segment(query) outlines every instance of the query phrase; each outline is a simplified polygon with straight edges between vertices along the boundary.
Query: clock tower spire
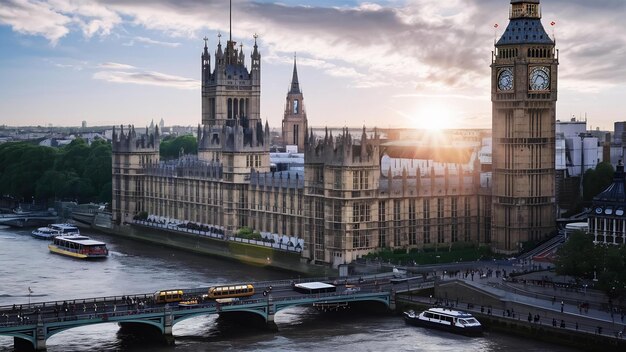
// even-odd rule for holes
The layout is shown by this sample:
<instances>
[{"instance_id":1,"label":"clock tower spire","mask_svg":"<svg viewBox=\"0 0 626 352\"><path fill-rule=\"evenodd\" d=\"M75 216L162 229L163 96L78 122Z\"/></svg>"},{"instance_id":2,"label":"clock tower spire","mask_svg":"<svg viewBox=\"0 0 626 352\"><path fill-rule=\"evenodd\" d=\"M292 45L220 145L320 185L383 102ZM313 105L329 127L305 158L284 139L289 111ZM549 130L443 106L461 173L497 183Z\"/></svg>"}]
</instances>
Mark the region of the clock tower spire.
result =
<instances>
[{"instance_id":1,"label":"clock tower spire","mask_svg":"<svg viewBox=\"0 0 626 352\"><path fill-rule=\"evenodd\" d=\"M297 145L299 153L304 150L305 139L307 131L307 120L306 113L303 102L303 95L299 83L297 71L296 56L294 52L294 62L292 80L287 95L284 116L282 124L282 133L283 143L286 145Z\"/></svg>"},{"instance_id":2,"label":"clock tower spire","mask_svg":"<svg viewBox=\"0 0 626 352\"><path fill-rule=\"evenodd\" d=\"M556 114L558 57L554 41L548 36L541 22L540 0L511 0L508 26L496 44L491 66L492 74L492 126L493 146L492 227L491 238L486 238L497 252L513 253L520 251L524 242L543 239L555 230L555 122Z\"/></svg>"}]
</instances>

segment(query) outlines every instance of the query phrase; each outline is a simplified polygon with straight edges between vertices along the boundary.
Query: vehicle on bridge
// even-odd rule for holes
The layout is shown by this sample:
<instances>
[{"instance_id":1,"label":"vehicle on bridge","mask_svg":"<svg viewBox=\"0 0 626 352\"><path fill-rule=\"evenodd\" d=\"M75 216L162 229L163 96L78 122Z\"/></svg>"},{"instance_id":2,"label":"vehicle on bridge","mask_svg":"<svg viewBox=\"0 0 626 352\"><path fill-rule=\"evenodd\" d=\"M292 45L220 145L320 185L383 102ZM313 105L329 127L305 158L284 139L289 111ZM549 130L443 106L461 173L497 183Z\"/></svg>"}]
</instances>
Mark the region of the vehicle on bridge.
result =
<instances>
[{"instance_id":1,"label":"vehicle on bridge","mask_svg":"<svg viewBox=\"0 0 626 352\"><path fill-rule=\"evenodd\" d=\"M209 288L208 293L208 298L213 299L224 298L243 297L247 297L251 296L255 294L255 287L251 284L242 284L244 285L218 286Z\"/></svg>"},{"instance_id":2,"label":"vehicle on bridge","mask_svg":"<svg viewBox=\"0 0 626 352\"><path fill-rule=\"evenodd\" d=\"M352 294L356 293L360 291L360 287L355 285L345 285L345 289L343 292L343 294Z\"/></svg>"},{"instance_id":3,"label":"vehicle on bridge","mask_svg":"<svg viewBox=\"0 0 626 352\"><path fill-rule=\"evenodd\" d=\"M469 336L478 336L482 335L482 326L480 322L470 314L466 312L442 308L431 308L418 314L412 310L404 312L404 318L406 323L417 326L442 330Z\"/></svg>"},{"instance_id":4,"label":"vehicle on bridge","mask_svg":"<svg viewBox=\"0 0 626 352\"><path fill-rule=\"evenodd\" d=\"M178 302L182 301L184 293L182 290L162 290L164 291L159 291L155 292L154 297L155 304L156 303L165 303Z\"/></svg>"},{"instance_id":5,"label":"vehicle on bridge","mask_svg":"<svg viewBox=\"0 0 626 352\"><path fill-rule=\"evenodd\" d=\"M53 243L48 245L49 250L54 253L81 259L95 259L106 258L108 255L108 250L105 243L98 241L89 239L87 236L58 236L54 238Z\"/></svg>"},{"instance_id":6,"label":"vehicle on bridge","mask_svg":"<svg viewBox=\"0 0 626 352\"><path fill-rule=\"evenodd\" d=\"M306 283L293 284L293 289L297 292L308 294L312 294L332 292L336 292L336 286L329 284L321 282L310 282Z\"/></svg>"},{"instance_id":7,"label":"vehicle on bridge","mask_svg":"<svg viewBox=\"0 0 626 352\"><path fill-rule=\"evenodd\" d=\"M236 302L240 301L239 300L239 298L235 297L231 297L229 298L221 298L215 299L216 302L222 304L228 304Z\"/></svg>"}]
</instances>

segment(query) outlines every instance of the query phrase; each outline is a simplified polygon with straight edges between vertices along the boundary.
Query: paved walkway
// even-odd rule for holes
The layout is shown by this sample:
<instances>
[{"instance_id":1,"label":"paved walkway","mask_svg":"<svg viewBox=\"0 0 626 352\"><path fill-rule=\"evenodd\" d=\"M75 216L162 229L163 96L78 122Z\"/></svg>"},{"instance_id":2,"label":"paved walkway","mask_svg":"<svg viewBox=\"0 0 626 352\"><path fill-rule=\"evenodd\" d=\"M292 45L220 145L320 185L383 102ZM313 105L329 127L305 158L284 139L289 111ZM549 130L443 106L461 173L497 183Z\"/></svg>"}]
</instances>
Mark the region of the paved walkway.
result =
<instances>
[{"instance_id":1,"label":"paved walkway","mask_svg":"<svg viewBox=\"0 0 626 352\"><path fill-rule=\"evenodd\" d=\"M609 301L604 293L594 290L584 289L580 292L576 290L526 283L520 280L525 276L517 276L517 283L502 279L502 272L496 277L494 269L490 275L485 274L488 269L484 269L482 277L479 272L474 275L457 274L450 277L446 275L441 282L456 280L498 297L504 304L500 307L473 307L467 303L448 300L440 303L456 306L485 314L497 315L507 318L524 321L530 319L529 324L538 324L611 336L618 338L626 337L626 318L622 312L615 308L609 310ZM553 277L554 273L542 272L544 276Z\"/></svg>"}]
</instances>

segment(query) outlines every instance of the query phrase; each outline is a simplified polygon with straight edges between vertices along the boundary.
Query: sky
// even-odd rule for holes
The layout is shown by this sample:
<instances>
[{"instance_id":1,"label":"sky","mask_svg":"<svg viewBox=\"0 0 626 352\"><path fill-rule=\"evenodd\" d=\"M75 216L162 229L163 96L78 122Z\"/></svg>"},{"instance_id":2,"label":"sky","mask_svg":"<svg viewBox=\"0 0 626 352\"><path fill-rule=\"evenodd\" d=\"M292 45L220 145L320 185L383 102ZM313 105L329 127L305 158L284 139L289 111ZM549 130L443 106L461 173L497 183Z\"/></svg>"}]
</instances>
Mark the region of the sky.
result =
<instances>
[{"instance_id":1,"label":"sky","mask_svg":"<svg viewBox=\"0 0 626 352\"><path fill-rule=\"evenodd\" d=\"M490 66L495 37L500 37L508 22L509 0L390 0L377 1L282 0L232 0L232 38L243 45L248 67L255 33L262 57L261 117L276 129L280 127L296 52L300 85L310 126L351 126L421 128L491 128ZM85 120L88 126L130 124L141 126L164 119L166 125L195 126L201 122L200 76L200 57L206 35L211 55L216 48L219 32L226 38L229 31L229 8L227 0L0 0L0 124L15 126L31 125L78 126ZM613 130L613 122L626 120L626 0L542 0L543 24L549 34L555 37L559 51L559 82L556 119L587 118L589 129Z\"/></svg>"}]
</instances>

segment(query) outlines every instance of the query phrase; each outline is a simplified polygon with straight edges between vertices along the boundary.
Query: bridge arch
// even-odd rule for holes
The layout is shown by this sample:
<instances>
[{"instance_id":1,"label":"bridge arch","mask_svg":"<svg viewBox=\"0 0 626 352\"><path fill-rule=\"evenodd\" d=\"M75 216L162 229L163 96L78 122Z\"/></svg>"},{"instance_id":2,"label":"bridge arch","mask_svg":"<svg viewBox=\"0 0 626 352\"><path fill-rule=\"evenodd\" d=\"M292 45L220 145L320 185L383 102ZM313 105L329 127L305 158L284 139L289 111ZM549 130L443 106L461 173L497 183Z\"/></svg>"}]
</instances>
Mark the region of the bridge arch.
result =
<instances>
[{"instance_id":1,"label":"bridge arch","mask_svg":"<svg viewBox=\"0 0 626 352\"><path fill-rule=\"evenodd\" d=\"M34 347L36 344L36 340L35 336L32 336L27 334L16 332L10 332L8 333L2 333L1 336L3 336L12 337L20 339L26 343L31 343Z\"/></svg>"},{"instance_id":2,"label":"bridge arch","mask_svg":"<svg viewBox=\"0 0 626 352\"><path fill-rule=\"evenodd\" d=\"M187 314L175 317L173 321L173 326L178 323L184 320L195 317L209 315L224 313L242 313L240 312L250 313L258 315L267 321L267 313L263 310L248 308L244 309L230 310L219 312L200 312Z\"/></svg>"},{"instance_id":3,"label":"bridge arch","mask_svg":"<svg viewBox=\"0 0 626 352\"><path fill-rule=\"evenodd\" d=\"M131 323L148 325L156 328L162 333L164 333L164 328L162 318L160 318L160 323L159 321L151 320L133 319L127 320L107 320L90 322L82 324L71 324L57 328L53 330L48 330L46 336L46 340L53 336L59 333L64 332L76 328L94 325L100 324L119 323Z\"/></svg>"}]
</instances>

